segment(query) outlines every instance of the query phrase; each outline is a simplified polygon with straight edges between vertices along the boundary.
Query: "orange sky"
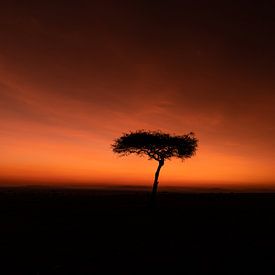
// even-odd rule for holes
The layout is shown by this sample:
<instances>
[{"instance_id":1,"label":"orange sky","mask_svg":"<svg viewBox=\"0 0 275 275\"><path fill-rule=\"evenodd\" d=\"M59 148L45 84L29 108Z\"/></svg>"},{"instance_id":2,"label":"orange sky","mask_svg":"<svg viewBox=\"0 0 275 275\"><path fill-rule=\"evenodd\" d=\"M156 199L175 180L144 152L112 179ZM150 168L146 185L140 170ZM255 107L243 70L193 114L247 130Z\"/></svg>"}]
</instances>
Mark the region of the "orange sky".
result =
<instances>
[{"instance_id":1,"label":"orange sky","mask_svg":"<svg viewBox=\"0 0 275 275\"><path fill-rule=\"evenodd\" d=\"M134 156L119 158L112 153L110 145L121 133L138 129L162 130L169 133L182 134L194 131L199 140L199 148L196 156L183 162L176 160L168 161L161 172L160 181L162 185L200 186L255 185L275 185L274 166L275 126L275 100L274 87L275 59L274 20L269 8L234 6L230 7L213 5L184 4L180 1L173 1L167 6L161 0L157 7L144 1L134 4L115 4L116 1L92 1L80 1L77 7L64 1L57 3L49 1L45 3L19 4L1 4L0 29L1 40L0 53L0 179L3 184L10 182L76 183L95 184L151 184L157 162Z\"/></svg>"}]
</instances>

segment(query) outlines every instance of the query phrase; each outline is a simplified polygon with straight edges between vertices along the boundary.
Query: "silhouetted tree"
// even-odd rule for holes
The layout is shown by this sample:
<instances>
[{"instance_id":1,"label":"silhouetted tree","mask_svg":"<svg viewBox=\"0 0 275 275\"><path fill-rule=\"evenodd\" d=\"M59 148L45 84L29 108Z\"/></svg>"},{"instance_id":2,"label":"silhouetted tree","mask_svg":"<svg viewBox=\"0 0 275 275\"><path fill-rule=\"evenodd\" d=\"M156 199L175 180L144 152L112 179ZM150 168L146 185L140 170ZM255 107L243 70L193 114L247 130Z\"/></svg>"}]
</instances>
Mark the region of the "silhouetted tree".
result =
<instances>
[{"instance_id":1,"label":"silhouetted tree","mask_svg":"<svg viewBox=\"0 0 275 275\"><path fill-rule=\"evenodd\" d=\"M151 195L151 203L154 203L157 191L159 174L162 166L164 165L165 160L169 160L173 157L184 159L192 157L195 153L197 148L198 141L192 132L188 134L184 135L172 135L158 131L151 131L139 130L137 131L123 134L122 136L116 139L112 145L113 152L125 156L134 153L138 155L144 155L148 156L149 160L153 159L158 161L158 167L155 174L154 182Z\"/></svg>"}]
</instances>

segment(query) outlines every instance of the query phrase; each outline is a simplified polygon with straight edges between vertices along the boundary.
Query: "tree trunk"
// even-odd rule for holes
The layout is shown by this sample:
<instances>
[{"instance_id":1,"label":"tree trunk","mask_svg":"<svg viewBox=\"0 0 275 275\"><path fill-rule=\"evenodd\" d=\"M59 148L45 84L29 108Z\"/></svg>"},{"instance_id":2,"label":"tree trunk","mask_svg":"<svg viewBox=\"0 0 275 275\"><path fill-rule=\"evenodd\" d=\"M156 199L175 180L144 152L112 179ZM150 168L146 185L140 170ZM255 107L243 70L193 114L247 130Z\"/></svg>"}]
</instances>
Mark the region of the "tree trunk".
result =
<instances>
[{"instance_id":1,"label":"tree trunk","mask_svg":"<svg viewBox=\"0 0 275 275\"><path fill-rule=\"evenodd\" d=\"M161 168L164 164L164 159L161 159L159 162L159 164L157 169L155 173L155 177L154 181L151 195L150 204L152 206L154 206L156 198L157 191L158 187L158 181L159 175Z\"/></svg>"}]
</instances>

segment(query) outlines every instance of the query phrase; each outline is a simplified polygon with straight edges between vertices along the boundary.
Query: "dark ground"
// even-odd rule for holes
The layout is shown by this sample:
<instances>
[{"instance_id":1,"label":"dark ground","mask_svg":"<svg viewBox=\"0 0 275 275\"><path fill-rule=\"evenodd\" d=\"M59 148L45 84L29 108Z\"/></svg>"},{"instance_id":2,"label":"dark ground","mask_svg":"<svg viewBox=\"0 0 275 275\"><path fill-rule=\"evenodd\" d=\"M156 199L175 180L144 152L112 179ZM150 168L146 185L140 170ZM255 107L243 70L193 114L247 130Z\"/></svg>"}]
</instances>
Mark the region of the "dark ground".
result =
<instances>
[{"instance_id":1,"label":"dark ground","mask_svg":"<svg viewBox=\"0 0 275 275\"><path fill-rule=\"evenodd\" d=\"M158 207L152 212L146 208L149 194L145 191L124 191L30 188L1 188L0 193L0 242L1 254L0 274L7 275L27 274L29 275L62 274L209 274L275 274L275 194L184 194L168 192L160 192L158 198Z\"/></svg>"}]
</instances>

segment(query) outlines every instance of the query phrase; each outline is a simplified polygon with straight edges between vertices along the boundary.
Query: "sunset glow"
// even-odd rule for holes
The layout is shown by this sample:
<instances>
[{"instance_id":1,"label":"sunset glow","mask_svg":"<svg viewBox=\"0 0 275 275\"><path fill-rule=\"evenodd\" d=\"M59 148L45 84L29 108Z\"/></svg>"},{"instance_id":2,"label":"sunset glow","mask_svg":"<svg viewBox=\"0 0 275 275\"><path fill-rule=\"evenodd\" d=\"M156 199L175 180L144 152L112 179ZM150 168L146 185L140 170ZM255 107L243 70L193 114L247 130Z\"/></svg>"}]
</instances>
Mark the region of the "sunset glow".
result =
<instances>
[{"instance_id":1,"label":"sunset glow","mask_svg":"<svg viewBox=\"0 0 275 275\"><path fill-rule=\"evenodd\" d=\"M27 9L19 8L14 10L8 4L1 12L0 76L0 176L1 184L19 183L78 184L108 184L151 185L157 162L134 156L119 158L112 153L110 145L121 133L139 129L160 130L181 135L193 131L199 140L199 147L196 156L183 162L178 160L168 161L161 172L160 185L197 186L259 186L266 185L275 187L274 161L275 131L274 123L275 117L274 76L270 65L274 60L273 50L274 40L263 35L254 40L248 26L247 41L242 41L235 26L228 26L226 14L223 27L227 26L226 34L222 34L218 17L207 27L207 33L202 31L203 18L197 21L190 16L183 19L180 13L175 12L173 20L163 19L164 7L155 10L148 4L146 12L138 9L137 13L131 7L109 6L107 10L99 4L72 12L73 8L64 11L57 5L53 7L49 5L38 10L35 4ZM151 12L158 25L150 16ZM266 26L259 25L260 30Z\"/></svg>"}]
</instances>

